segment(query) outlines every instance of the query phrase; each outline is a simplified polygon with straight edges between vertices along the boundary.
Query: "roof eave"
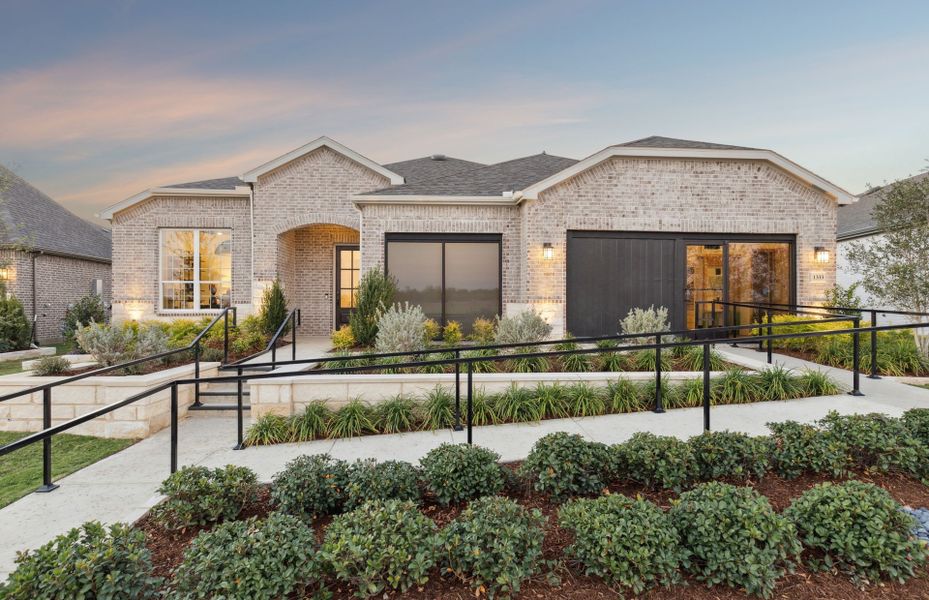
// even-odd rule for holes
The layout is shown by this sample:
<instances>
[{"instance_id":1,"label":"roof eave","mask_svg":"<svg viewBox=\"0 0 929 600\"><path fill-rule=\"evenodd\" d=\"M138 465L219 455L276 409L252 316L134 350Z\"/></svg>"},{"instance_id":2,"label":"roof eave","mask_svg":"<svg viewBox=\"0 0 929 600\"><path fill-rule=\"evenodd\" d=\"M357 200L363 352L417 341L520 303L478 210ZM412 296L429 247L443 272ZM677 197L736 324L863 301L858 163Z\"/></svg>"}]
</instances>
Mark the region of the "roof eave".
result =
<instances>
[{"instance_id":1,"label":"roof eave","mask_svg":"<svg viewBox=\"0 0 929 600\"><path fill-rule=\"evenodd\" d=\"M110 206L97 213L97 218L111 220L116 213L156 196L194 196L249 197L251 192L250 188L246 186L238 186L232 189L188 188L162 187L151 188Z\"/></svg>"},{"instance_id":2,"label":"roof eave","mask_svg":"<svg viewBox=\"0 0 929 600\"><path fill-rule=\"evenodd\" d=\"M686 149L616 146L610 146L549 177L522 190L523 197L527 199L538 199L538 194L585 171L602 162L614 157L667 158L714 159L735 160L760 160L767 161L834 199L841 205L857 202L857 197L775 152L768 150L701 149L693 148Z\"/></svg>"},{"instance_id":3,"label":"roof eave","mask_svg":"<svg viewBox=\"0 0 929 600\"><path fill-rule=\"evenodd\" d=\"M259 177L322 147L326 147L352 160L389 179L392 185L399 185L404 183L404 178L398 174L336 141L326 136L322 136L305 145L291 151L242 174L240 178L246 182L257 182Z\"/></svg>"},{"instance_id":4,"label":"roof eave","mask_svg":"<svg viewBox=\"0 0 929 600\"><path fill-rule=\"evenodd\" d=\"M513 206L519 203L519 197L514 195L484 196L456 196L426 195L379 195L362 194L352 197L353 202L356 206L371 205L460 205L487 206Z\"/></svg>"}]
</instances>

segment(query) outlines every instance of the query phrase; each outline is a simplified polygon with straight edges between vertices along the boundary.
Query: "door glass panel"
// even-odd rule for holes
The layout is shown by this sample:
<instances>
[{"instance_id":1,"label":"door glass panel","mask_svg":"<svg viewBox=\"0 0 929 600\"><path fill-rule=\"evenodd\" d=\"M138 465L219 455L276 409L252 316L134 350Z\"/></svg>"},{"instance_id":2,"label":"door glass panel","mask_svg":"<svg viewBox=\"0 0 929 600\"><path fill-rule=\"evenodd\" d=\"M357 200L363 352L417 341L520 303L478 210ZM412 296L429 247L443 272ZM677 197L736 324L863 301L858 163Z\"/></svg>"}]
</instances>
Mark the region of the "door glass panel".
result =
<instances>
[{"instance_id":1,"label":"door glass panel","mask_svg":"<svg viewBox=\"0 0 929 600\"><path fill-rule=\"evenodd\" d=\"M458 321L465 333L469 333L474 320L479 317L491 319L498 313L500 292L499 243L451 243L446 243L445 309L447 321Z\"/></svg>"},{"instance_id":2,"label":"door glass panel","mask_svg":"<svg viewBox=\"0 0 929 600\"><path fill-rule=\"evenodd\" d=\"M353 249L339 249L338 297L338 309L351 309L355 307L357 295L357 290L359 278L360 262L360 251ZM340 316L340 322L347 322L348 312Z\"/></svg>"},{"instance_id":3,"label":"door glass panel","mask_svg":"<svg viewBox=\"0 0 929 600\"><path fill-rule=\"evenodd\" d=\"M396 280L397 288L396 301L421 306L427 317L440 321L442 317L442 244L437 242L406 242L392 241L388 243L387 258L387 272Z\"/></svg>"},{"instance_id":4,"label":"door glass panel","mask_svg":"<svg viewBox=\"0 0 929 600\"><path fill-rule=\"evenodd\" d=\"M729 244L729 268L728 277L730 301L737 302L763 304L785 304L790 302L791 281L790 254L790 244L783 242L734 242ZM735 324L743 324L760 321L764 314L762 310L745 307L740 307L735 310ZM742 335L749 335L751 330L743 330Z\"/></svg>"},{"instance_id":5,"label":"door glass panel","mask_svg":"<svg viewBox=\"0 0 929 600\"><path fill-rule=\"evenodd\" d=\"M687 245L686 258L685 304L687 329L710 327L713 319L712 304L701 304L695 314L696 303L703 301L722 300L724 292L723 263L723 245ZM716 326L722 325L721 314L722 307L717 307Z\"/></svg>"}]
</instances>

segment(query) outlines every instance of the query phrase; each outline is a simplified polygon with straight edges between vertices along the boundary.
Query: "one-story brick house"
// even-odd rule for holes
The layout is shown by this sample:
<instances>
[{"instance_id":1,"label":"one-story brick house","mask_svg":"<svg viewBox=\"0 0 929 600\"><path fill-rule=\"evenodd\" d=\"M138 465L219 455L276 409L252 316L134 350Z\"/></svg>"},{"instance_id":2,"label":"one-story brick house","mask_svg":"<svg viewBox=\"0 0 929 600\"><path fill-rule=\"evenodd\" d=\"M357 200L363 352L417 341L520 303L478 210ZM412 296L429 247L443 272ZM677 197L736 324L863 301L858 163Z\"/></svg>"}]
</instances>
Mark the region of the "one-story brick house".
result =
<instances>
[{"instance_id":1,"label":"one-story brick house","mask_svg":"<svg viewBox=\"0 0 929 600\"><path fill-rule=\"evenodd\" d=\"M60 340L62 319L68 306L91 293L100 294L105 304L109 304L111 285L111 247L110 232L73 214L10 170L0 164L0 275L8 292L14 294L23 304L27 316L35 318L37 340L43 343Z\"/></svg>"},{"instance_id":2,"label":"one-story brick house","mask_svg":"<svg viewBox=\"0 0 929 600\"><path fill-rule=\"evenodd\" d=\"M533 306L560 331L582 335L616 331L616 320L634 306L667 305L675 327L706 325L709 314L694 315L694 300L719 298L780 302L816 302L833 283L837 206L856 201L853 195L770 150L652 137L606 148L582 160L540 154L489 165L439 155L381 165L325 136L238 176L148 189L100 213L112 222L114 257L114 319L170 318L213 311L228 304L252 311L268 283L280 277L290 302L302 310L304 333L325 335L347 319L360 273L379 265L397 280L401 298L421 305L439 321L457 320L467 328L475 317L509 313Z\"/></svg>"}]
</instances>

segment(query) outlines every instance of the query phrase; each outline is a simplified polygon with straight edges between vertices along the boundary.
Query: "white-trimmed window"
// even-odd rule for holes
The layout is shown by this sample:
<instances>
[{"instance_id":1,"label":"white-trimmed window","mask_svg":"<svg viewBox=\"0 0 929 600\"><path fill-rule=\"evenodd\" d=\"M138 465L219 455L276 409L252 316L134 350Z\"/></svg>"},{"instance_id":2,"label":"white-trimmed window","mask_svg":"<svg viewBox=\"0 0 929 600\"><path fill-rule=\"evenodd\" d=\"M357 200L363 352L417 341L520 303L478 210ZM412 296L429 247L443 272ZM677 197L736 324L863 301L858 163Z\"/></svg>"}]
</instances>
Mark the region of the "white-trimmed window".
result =
<instances>
[{"instance_id":1,"label":"white-trimmed window","mask_svg":"<svg viewBox=\"0 0 929 600\"><path fill-rule=\"evenodd\" d=\"M160 229L160 307L162 311L192 311L221 309L230 305L232 269L231 229Z\"/></svg>"}]
</instances>

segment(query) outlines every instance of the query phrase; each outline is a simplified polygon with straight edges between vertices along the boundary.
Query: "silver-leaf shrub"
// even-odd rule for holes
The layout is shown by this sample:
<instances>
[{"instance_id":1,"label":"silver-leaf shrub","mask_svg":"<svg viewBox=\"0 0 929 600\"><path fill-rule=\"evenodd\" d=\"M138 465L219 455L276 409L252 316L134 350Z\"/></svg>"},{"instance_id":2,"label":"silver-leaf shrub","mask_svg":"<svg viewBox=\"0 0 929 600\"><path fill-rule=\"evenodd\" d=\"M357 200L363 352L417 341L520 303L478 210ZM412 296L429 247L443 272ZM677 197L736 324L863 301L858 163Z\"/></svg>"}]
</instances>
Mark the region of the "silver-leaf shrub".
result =
<instances>
[{"instance_id":1,"label":"silver-leaf shrub","mask_svg":"<svg viewBox=\"0 0 929 600\"><path fill-rule=\"evenodd\" d=\"M406 302L402 304L396 303L381 314L377 324L378 330L375 345L376 350L381 353L392 352L413 352L422 350L426 347L425 330L426 317L420 306Z\"/></svg>"},{"instance_id":2,"label":"silver-leaf shrub","mask_svg":"<svg viewBox=\"0 0 929 600\"><path fill-rule=\"evenodd\" d=\"M631 309L625 318L621 319L619 323L621 334L657 333L670 330L669 313L667 307L658 307L657 309L652 305L648 309L636 308ZM636 343L641 344L654 342L652 338L636 338L628 340L631 343Z\"/></svg>"},{"instance_id":3,"label":"silver-leaf shrub","mask_svg":"<svg viewBox=\"0 0 929 600\"><path fill-rule=\"evenodd\" d=\"M552 328L540 315L530 308L516 314L504 317L498 317L496 328L495 343L500 344L527 343L544 341L552 333Z\"/></svg>"}]
</instances>

